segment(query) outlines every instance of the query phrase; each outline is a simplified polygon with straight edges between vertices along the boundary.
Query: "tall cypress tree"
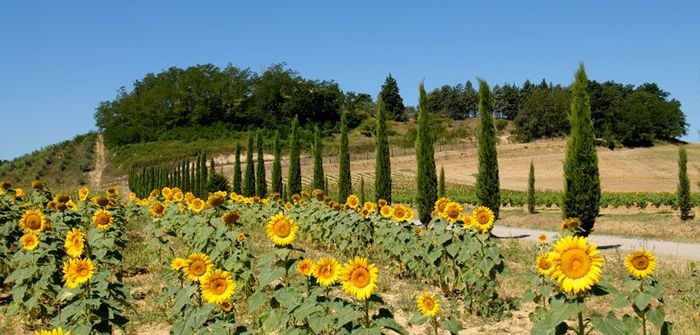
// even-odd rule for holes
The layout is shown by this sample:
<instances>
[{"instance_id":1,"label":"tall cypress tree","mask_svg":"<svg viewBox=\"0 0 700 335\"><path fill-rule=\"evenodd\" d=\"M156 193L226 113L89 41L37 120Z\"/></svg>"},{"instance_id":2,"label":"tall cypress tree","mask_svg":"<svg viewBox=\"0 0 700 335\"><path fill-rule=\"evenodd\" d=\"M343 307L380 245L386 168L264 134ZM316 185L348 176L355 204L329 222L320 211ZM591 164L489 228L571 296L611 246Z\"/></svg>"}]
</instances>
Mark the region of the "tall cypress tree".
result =
<instances>
[{"instance_id":1,"label":"tall cypress tree","mask_svg":"<svg viewBox=\"0 0 700 335\"><path fill-rule=\"evenodd\" d=\"M242 190L242 175L240 158L241 154L241 145L237 141L236 145L234 162L233 179L232 177L233 183L232 188L234 193L241 194Z\"/></svg>"},{"instance_id":2,"label":"tall cypress tree","mask_svg":"<svg viewBox=\"0 0 700 335\"><path fill-rule=\"evenodd\" d=\"M292 123L290 138L290 159L288 177L288 196L301 193L302 185L300 165L300 156L299 137L298 133L299 123L298 116L295 116Z\"/></svg>"},{"instance_id":3,"label":"tall cypress tree","mask_svg":"<svg viewBox=\"0 0 700 335\"><path fill-rule=\"evenodd\" d=\"M210 158L209 175L208 173L209 179L208 181L207 179L207 183L209 182L216 173L215 164L214 158Z\"/></svg>"},{"instance_id":4,"label":"tall cypress tree","mask_svg":"<svg viewBox=\"0 0 700 335\"><path fill-rule=\"evenodd\" d=\"M478 205L490 208L493 212L496 218L498 218L500 205L499 180L499 173L496 146L496 132L492 113L493 101L490 89L486 81L480 79L479 96L480 94L479 109L479 125L477 134L478 138L478 155L479 159L478 172L476 180L476 193Z\"/></svg>"},{"instance_id":5,"label":"tall cypress tree","mask_svg":"<svg viewBox=\"0 0 700 335\"><path fill-rule=\"evenodd\" d=\"M194 194L195 193L196 173L196 167L195 162L189 162L188 160L188 164L191 164L191 166L187 166L190 172L189 183L189 187L188 191L193 193Z\"/></svg>"},{"instance_id":6,"label":"tall cypress tree","mask_svg":"<svg viewBox=\"0 0 700 335\"><path fill-rule=\"evenodd\" d=\"M440 174L439 176L439 180L438 193L439 197L445 197L446 195L446 189L445 180L444 167L441 166Z\"/></svg>"},{"instance_id":7,"label":"tall cypress tree","mask_svg":"<svg viewBox=\"0 0 700 335\"><path fill-rule=\"evenodd\" d=\"M692 208L690 202L690 184L687 172L687 154L685 148L681 147L679 150L679 158L678 162L679 166L679 181L677 193L679 210L681 220L685 221L691 218L691 210Z\"/></svg>"},{"instance_id":8,"label":"tall cypress tree","mask_svg":"<svg viewBox=\"0 0 700 335\"><path fill-rule=\"evenodd\" d=\"M254 158L253 160L254 142L253 133L249 131L247 140L246 163L246 168L244 177L243 188L243 195L250 197L255 195L255 188L256 184L255 175Z\"/></svg>"},{"instance_id":9,"label":"tall cypress tree","mask_svg":"<svg viewBox=\"0 0 700 335\"><path fill-rule=\"evenodd\" d=\"M536 203L535 178L535 174L534 165L532 161L531 162L529 171L528 182L528 195L527 199L528 203L528 212L532 214L535 212Z\"/></svg>"},{"instance_id":10,"label":"tall cypress tree","mask_svg":"<svg viewBox=\"0 0 700 335\"><path fill-rule=\"evenodd\" d=\"M256 195L262 198L267 197L267 188L265 170L264 162L263 145L263 140L262 133L259 129L257 132L257 155L256 178Z\"/></svg>"},{"instance_id":11,"label":"tall cypress tree","mask_svg":"<svg viewBox=\"0 0 700 335\"><path fill-rule=\"evenodd\" d=\"M315 126L314 137L314 147L313 153L314 157L313 176L313 189L324 190L324 181L323 158L323 146L319 128Z\"/></svg>"},{"instance_id":12,"label":"tall cypress tree","mask_svg":"<svg viewBox=\"0 0 700 335\"><path fill-rule=\"evenodd\" d=\"M197 158L195 165L196 169L196 176L195 181L194 194L198 197L202 196L201 195L202 186L203 172L201 167L202 165L202 154L200 153Z\"/></svg>"},{"instance_id":13,"label":"tall cypress tree","mask_svg":"<svg viewBox=\"0 0 700 335\"><path fill-rule=\"evenodd\" d=\"M430 131L430 117L428 109L428 104L427 95L425 91L424 85L421 81L419 88L419 106L417 131L415 147L417 161L416 190L417 188L416 200L418 207L420 221L426 224L430 221L434 203L437 199L437 180L434 153L433 135Z\"/></svg>"},{"instance_id":14,"label":"tall cypress tree","mask_svg":"<svg viewBox=\"0 0 700 335\"><path fill-rule=\"evenodd\" d=\"M575 75L575 80L571 88L571 94L570 133L567 139L567 147L564 164L564 190L562 202L562 213L564 218L577 218L581 220L582 235L587 236L592 230L599 211L599 203L601 195L598 161L590 109L590 100L587 87L588 79L582 63Z\"/></svg>"},{"instance_id":15,"label":"tall cypress tree","mask_svg":"<svg viewBox=\"0 0 700 335\"><path fill-rule=\"evenodd\" d=\"M338 191L338 202L345 203L346 199L352 192L352 185L350 167L350 157L348 145L348 141L347 116L344 110L341 115L340 124L340 136L339 159L339 168Z\"/></svg>"},{"instance_id":16,"label":"tall cypress tree","mask_svg":"<svg viewBox=\"0 0 700 335\"><path fill-rule=\"evenodd\" d=\"M391 203L392 187L390 156L390 151L388 137L388 130L385 103L379 98L376 119L375 156L375 201L383 199Z\"/></svg>"},{"instance_id":17,"label":"tall cypress tree","mask_svg":"<svg viewBox=\"0 0 700 335\"><path fill-rule=\"evenodd\" d=\"M281 155L281 149L280 136L279 131L276 130L274 138L274 161L273 161L271 181L272 185L272 192L277 193L281 195L282 191L282 178Z\"/></svg>"},{"instance_id":18,"label":"tall cypress tree","mask_svg":"<svg viewBox=\"0 0 700 335\"><path fill-rule=\"evenodd\" d=\"M209 175L207 166L207 162L206 153L202 153L201 165L200 168L202 171L202 178L200 181L200 190L199 197L205 197L207 194L207 184L209 179Z\"/></svg>"},{"instance_id":19,"label":"tall cypress tree","mask_svg":"<svg viewBox=\"0 0 700 335\"><path fill-rule=\"evenodd\" d=\"M364 204L366 200L365 195L365 187L364 176L361 176L360 179L360 204L362 205Z\"/></svg>"}]
</instances>

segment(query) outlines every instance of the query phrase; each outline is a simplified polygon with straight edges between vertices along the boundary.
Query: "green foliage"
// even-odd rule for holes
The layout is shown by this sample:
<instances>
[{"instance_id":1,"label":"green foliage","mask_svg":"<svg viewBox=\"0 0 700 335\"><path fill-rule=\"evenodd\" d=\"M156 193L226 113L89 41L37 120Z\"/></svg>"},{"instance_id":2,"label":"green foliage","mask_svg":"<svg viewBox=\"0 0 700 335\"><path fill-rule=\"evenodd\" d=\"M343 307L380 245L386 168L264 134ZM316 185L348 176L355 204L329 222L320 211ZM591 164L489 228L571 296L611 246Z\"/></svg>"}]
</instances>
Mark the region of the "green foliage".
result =
<instances>
[{"instance_id":1,"label":"green foliage","mask_svg":"<svg viewBox=\"0 0 700 335\"><path fill-rule=\"evenodd\" d=\"M680 147L679 150L679 158L678 162L679 166L679 173L678 171L679 182L677 190L678 201L678 205L680 213L680 217L683 221L687 220L691 218L691 213L692 207L690 203L690 184L687 172L687 154L685 148Z\"/></svg>"},{"instance_id":2,"label":"green foliage","mask_svg":"<svg viewBox=\"0 0 700 335\"><path fill-rule=\"evenodd\" d=\"M500 200L500 190L499 173L496 148L497 140L492 113L493 103L490 89L485 80L479 80L480 85L479 92L480 96L479 103L479 113L480 117L477 135L478 141L478 155L479 159L478 172L476 179L476 189L477 197L479 201L478 205L488 207L493 211L496 218L499 216Z\"/></svg>"},{"instance_id":3,"label":"green foliage","mask_svg":"<svg viewBox=\"0 0 700 335\"><path fill-rule=\"evenodd\" d=\"M446 197L446 191L445 178L444 167L441 166L439 179L438 192L438 196L441 197Z\"/></svg>"},{"instance_id":4,"label":"green foliage","mask_svg":"<svg viewBox=\"0 0 700 335\"><path fill-rule=\"evenodd\" d=\"M281 194L282 192L282 178L281 155L281 150L280 135L279 131L275 131L274 140L274 159L272 169L271 184L273 194L274 193Z\"/></svg>"},{"instance_id":5,"label":"green foliage","mask_svg":"<svg viewBox=\"0 0 700 335\"><path fill-rule=\"evenodd\" d=\"M385 105L386 111L389 118L390 119L398 121L405 121L407 117L403 100L399 93L398 85L395 79L389 73L380 91L379 98Z\"/></svg>"},{"instance_id":6,"label":"green foliage","mask_svg":"<svg viewBox=\"0 0 700 335\"><path fill-rule=\"evenodd\" d=\"M569 130L569 125L567 118L570 101L569 92L560 86L549 88L540 88L533 90L525 100L514 121L517 130L516 133L519 138L524 141L529 141L540 138L547 138L564 136Z\"/></svg>"},{"instance_id":7,"label":"green foliage","mask_svg":"<svg viewBox=\"0 0 700 335\"><path fill-rule=\"evenodd\" d=\"M350 167L350 155L348 145L348 140L347 113L343 112L341 116L340 124L339 159L338 195L338 202L344 203L347 198L352 192L352 185Z\"/></svg>"},{"instance_id":8,"label":"green foliage","mask_svg":"<svg viewBox=\"0 0 700 335\"><path fill-rule=\"evenodd\" d=\"M437 199L437 180L434 153L433 139L430 130L428 105L427 96L422 81L419 87L419 109L417 135L415 145L417 163L416 182L416 201L419 213L419 218L421 222L425 223L429 222L434 203Z\"/></svg>"},{"instance_id":9,"label":"green foliage","mask_svg":"<svg viewBox=\"0 0 700 335\"><path fill-rule=\"evenodd\" d=\"M232 186L232 191L237 194L242 194L242 175L240 158L241 154L241 146L239 142L237 142L236 145L234 163L233 171Z\"/></svg>"},{"instance_id":10,"label":"green foliage","mask_svg":"<svg viewBox=\"0 0 700 335\"><path fill-rule=\"evenodd\" d=\"M211 176L207 188L207 192L212 193L218 191L226 191L226 192L230 191L230 185L227 178L222 174L215 172Z\"/></svg>"},{"instance_id":11,"label":"green foliage","mask_svg":"<svg viewBox=\"0 0 700 335\"><path fill-rule=\"evenodd\" d=\"M300 194L302 187L300 161L300 150L298 129L299 127L299 122L298 117L294 117L291 128L290 141L290 159L288 177L288 195Z\"/></svg>"},{"instance_id":12,"label":"green foliage","mask_svg":"<svg viewBox=\"0 0 700 335\"><path fill-rule=\"evenodd\" d=\"M582 63L575 75L575 80L572 86L572 96L570 120L571 131L567 141L567 147L564 165L564 194L562 200L562 217L567 218L579 218L582 223L583 235L587 236L593 228L599 209L601 194L597 154L590 111L590 102L587 90L588 79Z\"/></svg>"},{"instance_id":13,"label":"green foliage","mask_svg":"<svg viewBox=\"0 0 700 335\"><path fill-rule=\"evenodd\" d=\"M263 147L263 140L261 130L257 130L257 156L256 179L256 196L263 198L267 196L267 184L266 180L264 160Z\"/></svg>"},{"instance_id":14,"label":"green foliage","mask_svg":"<svg viewBox=\"0 0 700 335\"><path fill-rule=\"evenodd\" d=\"M256 182L255 178L254 155L254 142L253 133L249 132L247 141L246 158L246 168L243 183L243 195L247 196L251 196L255 195L255 190Z\"/></svg>"},{"instance_id":15,"label":"green foliage","mask_svg":"<svg viewBox=\"0 0 700 335\"><path fill-rule=\"evenodd\" d=\"M324 183L323 158L323 145L319 128L316 126L314 133L314 138L313 155L314 159L312 188L317 189L324 190Z\"/></svg>"},{"instance_id":16,"label":"green foliage","mask_svg":"<svg viewBox=\"0 0 700 335\"><path fill-rule=\"evenodd\" d=\"M528 190L527 197L528 213L535 213L536 203L537 203L535 185L535 174L534 163L531 161L528 178Z\"/></svg>"},{"instance_id":17,"label":"green foliage","mask_svg":"<svg viewBox=\"0 0 700 335\"><path fill-rule=\"evenodd\" d=\"M387 116L386 114L385 105L381 99L378 102L375 141L375 181L374 185L375 191L374 200L383 199L391 203L392 182L391 177L390 149L389 145L388 136Z\"/></svg>"},{"instance_id":18,"label":"green foliage","mask_svg":"<svg viewBox=\"0 0 700 335\"><path fill-rule=\"evenodd\" d=\"M365 193L365 185L364 176L361 176L360 179L360 193L359 191L360 204L364 204L366 200Z\"/></svg>"},{"instance_id":19,"label":"green foliage","mask_svg":"<svg viewBox=\"0 0 700 335\"><path fill-rule=\"evenodd\" d=\"M478 101L479 99L477 91L473 88L471 81L467 81L466 85L459 84L455 86L445 85L438 89L431 91L428 96L429 110L433 111L433 113L445 116L451 119L455 119L459 120L469 118L476 117L478 113Z\"/></svg>"}]
</instances>

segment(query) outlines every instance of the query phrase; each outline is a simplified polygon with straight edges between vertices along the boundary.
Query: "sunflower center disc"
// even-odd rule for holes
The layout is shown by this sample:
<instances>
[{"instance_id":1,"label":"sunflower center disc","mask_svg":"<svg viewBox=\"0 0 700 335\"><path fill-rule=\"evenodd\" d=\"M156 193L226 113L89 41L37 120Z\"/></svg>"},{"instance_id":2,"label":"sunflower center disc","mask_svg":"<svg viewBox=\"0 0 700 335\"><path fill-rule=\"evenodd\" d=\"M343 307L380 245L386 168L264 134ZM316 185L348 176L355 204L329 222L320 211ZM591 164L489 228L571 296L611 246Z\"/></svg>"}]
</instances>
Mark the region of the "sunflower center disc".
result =
<instances>
[{"instance_id":1,"label":"sunflower center disc","mask_svg":"<svg viewBox=\"0 0 700 335\"><path fill-rule=\"evenodd\" d=\"M26 221L27 223L28 228L32 230L38 230L41 226L41 219L36 215L30 215L32 216L28 216Z\"/></svg>"},{"instance_id":2,"label":"sunflower center disc","mask_svg":"<svg viewBox=\"0 0 700 335\"><path fill-rule=\"evenodd\" d=\"M648 268L649 263L646 257L635 257L632 263L637 270L644 270Z\"/></svg>"},{"instance_id":3,"label":"sunflower center disc","mask_svg":"<svg viewBox=\"0 0 700 335\"><path fill-rule=\"evenodd\" d=\"M581 278L587 274L591 267L592 261L588 255L582 250L576 249L566 251L562 256L561 263L562 270L567 277L575 279Z\"/></svg>"},{"instance_id":4,"label":"sunflower center disc","mask_svg":"<svg viewBox=\"0 0 700 335\"><path fill-rule=\"evenodd\" d=\"M275 223L274 227L275 235L282 238L289 236L289 235L291 231L291 225L290 225L285 221L279 221Z\"/></svg>"},{"instance_id":5,"label":"sunflower center disc","mask_svg":"<svg viewBox=\"0 0 700 335\"><path fill-rule=\"evenodd\" d=\"M192 262L190 266L190 271L193 275L198 276L200 276L204 274L205 270L205 265L201 260L197 260L193 262Z\"/></svg>"},{"instance_id":6,"label":"sunflower center disc","mask_svg":"<svg viewBox=\"0 0 700 335\"><path fill-rule=\"evenodd\" d=\"M354 286L359 287L364 287L368 285L370 280L370 276L368 271L364 268L360 268L353 271L351 278L354 285Z\"/></svg>"},{"instance_id":7,"label":"sunflower center disc","mask_svg":"<svg viewBox=\"0 0 700 335\"><path fill-rule=\"evenodd\" d=\"M227 284L225 279L221 278L214 280L211 285L211 291L216 294L219 295L223 293L226 289L228 285Z\"/></svg>"}]
</instances>

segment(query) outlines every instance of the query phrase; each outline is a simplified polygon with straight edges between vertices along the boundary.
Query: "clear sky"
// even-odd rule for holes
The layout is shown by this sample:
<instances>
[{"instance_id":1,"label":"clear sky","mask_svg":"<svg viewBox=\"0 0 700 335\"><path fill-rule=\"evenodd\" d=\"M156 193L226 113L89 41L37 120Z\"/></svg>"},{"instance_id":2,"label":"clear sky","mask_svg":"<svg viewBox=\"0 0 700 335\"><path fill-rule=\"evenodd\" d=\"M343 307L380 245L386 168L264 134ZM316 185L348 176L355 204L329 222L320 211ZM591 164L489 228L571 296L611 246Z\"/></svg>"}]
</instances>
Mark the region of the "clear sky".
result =
<instances>
[{"instance_id":1,"label":"clear sky","mask_svg":"<svg viewBox=\"0 0 700 335\"><path fill-rule=\"evenodd\" d=\"M444 1L235 1L72 1L3 1L0 5L0 159L8 159L94 129L93 111L100 101L114 98L119 87L128 86L147 73L208 62L222 67L229 63L259 71L273 63L284 62L308 79L334 79L342 89L377 94L386 74L393 73L406 104L416 104L418 83L424 79L427 89L481 77L493 84L507 82L522 83L525 79L570 84L579 61L584 61L590 79L637 84L655 82L681 102L690 124L687 140L697 141L700 121L700 2L696 1Z\"/></svg>"}]
</instances>

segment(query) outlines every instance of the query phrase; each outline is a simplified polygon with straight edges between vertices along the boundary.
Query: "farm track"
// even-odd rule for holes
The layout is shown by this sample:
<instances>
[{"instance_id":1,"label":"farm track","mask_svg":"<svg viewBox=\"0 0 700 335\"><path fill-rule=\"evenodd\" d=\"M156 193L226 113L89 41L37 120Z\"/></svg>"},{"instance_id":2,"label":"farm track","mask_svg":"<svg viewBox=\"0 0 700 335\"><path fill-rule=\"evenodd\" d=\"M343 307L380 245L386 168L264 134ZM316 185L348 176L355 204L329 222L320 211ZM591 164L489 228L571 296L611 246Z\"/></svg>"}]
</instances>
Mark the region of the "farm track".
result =
<instances>
[{"instance_id":1,"label":"farm track","mask_svg":"<svg viewBox=\"0 0 700 335\"><path fill-rule=\"evenodd\" d=\"M599 246L600 249L608 249L629 251L644 248L649 250L659 255L671 256L676 257L693 260L700 260L700 244L636 238L631 238L608 235L599 235L593 234L589 237L589 241ZM508 239L521 239L529 241L537 242L540 234L546 235L550 241L556 240L553 237L558 233L554 231L507 227L496 225L493 229L493 234L501 238Z\"/></svg>"},{"instance_id":2,"label":"farm track","mask_svg":"<svg viewBox=\"0 0 700 335\"><path fill-rule=\"evenodd\" d=\"M106 166L105 149L104 142L102 134L98 134L95 143L95 163L94 170L89 173L90 184L92 188L99 189L102 185L102 179Z\"/></svg>"}]
</instances>

